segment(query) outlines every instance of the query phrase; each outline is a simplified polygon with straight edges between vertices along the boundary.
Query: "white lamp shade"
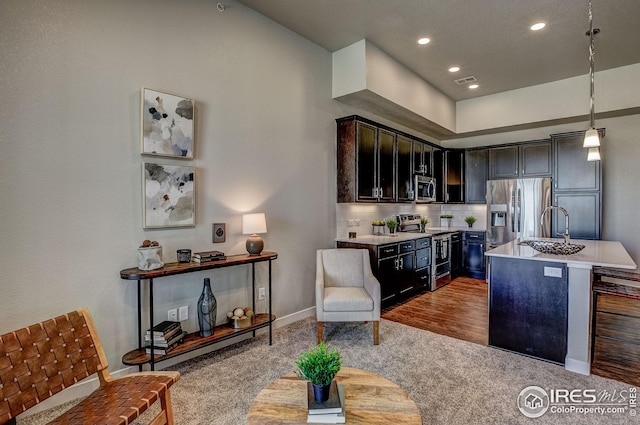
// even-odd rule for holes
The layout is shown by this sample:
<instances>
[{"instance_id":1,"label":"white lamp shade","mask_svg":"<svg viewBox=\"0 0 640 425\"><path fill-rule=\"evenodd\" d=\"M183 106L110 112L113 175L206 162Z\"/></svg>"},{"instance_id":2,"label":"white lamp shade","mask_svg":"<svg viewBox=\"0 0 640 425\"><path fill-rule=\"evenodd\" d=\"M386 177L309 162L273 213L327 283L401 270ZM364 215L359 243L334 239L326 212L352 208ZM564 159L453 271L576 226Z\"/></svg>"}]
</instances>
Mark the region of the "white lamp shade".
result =
<instances>
[{"instance_id":1,"label":"white lamp shade","mask_svg":"<svg viewBox=\"0 0 640 425\"><path fill-rule=\"evenodd\" d=\"M242 221L242 234L256 234L267 233L266 218L264 213L253 213L251 214L244 214Z\"/></svg>"},{"instance_id":2,"label":"white lamp shade","mask_svg":"<svg viewBox=\"0 0 640 425\"><path fill-rule=\"evenodd\" d=\"M595 128L591 128L585 132L585 136L584 140L583 147L587 148L598 147L600 146L600 141L598 132Z\"/></svg>"},{"instance_id":3,"label":"white lamp shade","mask_svg":"<svg viewBox=\"0 0 640 425\"><path fill-rule=\"evenodd\" d=\"M600 152L598 147L590 147L588 151L588 155L587 160L590 161L597 161L601 160Z\"/></svg>"}]
</instances>

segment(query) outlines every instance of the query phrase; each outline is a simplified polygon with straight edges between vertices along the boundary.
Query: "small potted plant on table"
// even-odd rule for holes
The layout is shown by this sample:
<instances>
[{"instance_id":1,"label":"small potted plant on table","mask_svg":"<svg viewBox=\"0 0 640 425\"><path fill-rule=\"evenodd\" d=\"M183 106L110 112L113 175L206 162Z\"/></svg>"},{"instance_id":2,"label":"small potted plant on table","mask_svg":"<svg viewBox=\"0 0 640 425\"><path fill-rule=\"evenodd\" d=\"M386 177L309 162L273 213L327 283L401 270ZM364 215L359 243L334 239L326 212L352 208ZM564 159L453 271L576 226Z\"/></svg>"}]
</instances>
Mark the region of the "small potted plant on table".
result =
<instances>
[{"instance_id":1,"label":"small potted plant on table","mask_svg":"<svg viewBox=\"0 0 640 425\"><path fill-rule=\"evenodd\" d=\"M472 216L468 216L464 219L470 229L471 227L472 229L473 224L476 220L476 218Z\"/></svg>"},{"instance_id":2,"label":"small potted plant on table","mask_svg":"<svg viewBox=\"0 0 640 425\"><path fill-rule=\"evenodd\" d=\"M300 355L299 359L295 363L298 369L295 373L299 377L312 383L314 391L314 398L317 403L322 403L328 400L330 387L333 379L340 369L342 362L342 357L336 348L331 349L326 343L322 342Z\"/></svg>"}]
</instances>

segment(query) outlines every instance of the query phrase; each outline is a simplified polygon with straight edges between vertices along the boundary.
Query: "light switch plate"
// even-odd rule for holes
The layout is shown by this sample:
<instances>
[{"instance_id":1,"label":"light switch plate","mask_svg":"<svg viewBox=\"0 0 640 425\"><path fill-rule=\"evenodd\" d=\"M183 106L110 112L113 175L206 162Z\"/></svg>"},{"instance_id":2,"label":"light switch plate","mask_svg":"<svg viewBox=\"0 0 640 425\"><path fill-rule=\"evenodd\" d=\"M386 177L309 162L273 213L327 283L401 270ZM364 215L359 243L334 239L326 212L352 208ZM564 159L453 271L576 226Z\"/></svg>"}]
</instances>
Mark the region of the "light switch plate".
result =
<instances>
[{"instance_id":1,"label":"light switch plate","mask_svg":"<svg viewBox=\"0 0 640 425\"><path fill-rule=\"evenodd\" d=\"M555 277L562 278L562 268L553 267L549 267L545 266L544 269L544 276L549 277Z\"/></svg>"},{"instance_id":2,"label":"light switch plate","mask_svg":"<svg viewBox=\"0 0 640 425\"><path fill-rule=\"evenodd\" d=\"M225 242L226 238L226 234L225 223L213 223L212 242L215 243L220 243Z\"/></svg>"}]
</instances>

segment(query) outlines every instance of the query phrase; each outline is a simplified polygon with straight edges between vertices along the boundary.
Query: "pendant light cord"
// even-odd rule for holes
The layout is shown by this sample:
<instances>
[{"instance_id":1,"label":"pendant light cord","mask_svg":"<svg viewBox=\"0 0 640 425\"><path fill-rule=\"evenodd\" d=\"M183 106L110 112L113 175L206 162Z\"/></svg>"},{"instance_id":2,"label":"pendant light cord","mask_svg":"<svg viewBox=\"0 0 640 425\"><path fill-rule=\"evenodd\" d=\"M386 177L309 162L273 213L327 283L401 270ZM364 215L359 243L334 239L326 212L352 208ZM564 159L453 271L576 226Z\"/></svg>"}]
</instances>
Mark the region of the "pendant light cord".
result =
<instances>
[{"instance_id":1,"label":"pendant light cord","mask_svg":"<svg viewBox=\"0 0 640 425\"><path fill-rule=\"evenodd\" d=\"M590 124L591 128L595 128L595 103L594 80L594 56L595 52L594 47L594 32L593 28L592 5L591 0L589 0L588 3L589 29L590 44L589 48L590 70Z\"/></svg>"}]
</instances>

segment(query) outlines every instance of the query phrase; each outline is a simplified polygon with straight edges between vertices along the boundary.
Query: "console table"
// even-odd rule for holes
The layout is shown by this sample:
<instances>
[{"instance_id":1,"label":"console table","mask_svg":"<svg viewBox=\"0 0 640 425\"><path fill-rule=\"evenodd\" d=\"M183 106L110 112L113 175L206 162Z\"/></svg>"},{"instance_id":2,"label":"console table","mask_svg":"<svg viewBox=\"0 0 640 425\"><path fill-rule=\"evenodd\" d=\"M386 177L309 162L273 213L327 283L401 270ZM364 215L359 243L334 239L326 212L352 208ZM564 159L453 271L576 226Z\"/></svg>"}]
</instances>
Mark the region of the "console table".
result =
<instances>
[{"instance_id":1,"label":"console table","mask_svg":"<svg viewBox=\"0 0 640 425\"><path fill-rule=\"evenodd\" d=\"M269 327L269 345L272 345L272 323L275 319L272 310L271 294L272 288L272 261L278 258L277 252L264 251L259 255L251 256L247 254L231 255L224 260L201 263L194 262L186 263L167 263L161 268L147 271L141 270L136 267L122 270L119 275L123 280L137 281L138 324L139 344L138 348L125 354L122 359L123 364L130 365L138 365L141 370L144 364L149 363L152 371L155 369L155 363L184 354L199 348L243 334L255 331L265 327ZM154 308L153 293L154 279L181 274L213 269L244 265L251 265L252 301L252 307L255 312L255 264L261 262L268 262L268 313L256 314L254 322L249 328L235 329L225 324L217 326L211 336L201 337L198 332L188 333L178 346L165 355L147 355L143 343L144 333L142 322L142 280L149 280L149 328L154 327Z\"/></svg>"}]
</instances>

